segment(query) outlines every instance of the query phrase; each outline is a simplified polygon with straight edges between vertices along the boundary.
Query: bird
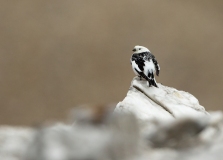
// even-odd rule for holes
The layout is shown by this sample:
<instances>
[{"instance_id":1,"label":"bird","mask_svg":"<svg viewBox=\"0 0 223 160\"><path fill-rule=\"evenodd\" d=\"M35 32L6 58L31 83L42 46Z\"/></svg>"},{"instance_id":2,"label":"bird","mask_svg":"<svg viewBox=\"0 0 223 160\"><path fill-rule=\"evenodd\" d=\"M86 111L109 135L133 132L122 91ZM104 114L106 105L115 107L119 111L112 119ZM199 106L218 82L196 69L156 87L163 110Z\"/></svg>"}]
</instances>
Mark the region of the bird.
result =
<instances>
[{"instance_id":1,"label":"bird","mask_svg":"<svg viewBox=\"0 0 223 160\"><path fill-rule=\"evenodd\" d=\"M147 82L147 84L149 87L153 86L158 88L154 75L155 73L158 77L160 72L160 67L155 57L150 51L149 49L143 46L136 45L132 51L133 51L132 57L131 57L130 61L134 72L140 79L141 81L143 77Z\"/></svg>"}]
</instances>

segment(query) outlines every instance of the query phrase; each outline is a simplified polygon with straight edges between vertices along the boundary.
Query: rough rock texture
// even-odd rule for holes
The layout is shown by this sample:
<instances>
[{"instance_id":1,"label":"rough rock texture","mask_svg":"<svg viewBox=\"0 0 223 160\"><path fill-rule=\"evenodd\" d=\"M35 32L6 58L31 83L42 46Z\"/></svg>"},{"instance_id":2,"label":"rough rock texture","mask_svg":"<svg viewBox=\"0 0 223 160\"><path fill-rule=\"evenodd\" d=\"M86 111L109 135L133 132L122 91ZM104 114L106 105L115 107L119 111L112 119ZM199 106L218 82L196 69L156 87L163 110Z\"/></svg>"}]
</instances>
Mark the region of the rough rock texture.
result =
<instances>
[{"instance_id":1,"label":"rough rock texture","mask_svg":"<svg viewBox=\"0 0 223 160\"><path fill-rule=\"evenodd\" d=\"M188 93L183 91L179 91L173 88L165 86L161 84L157 84L159 88L153 87L148 87L146 81L141 80L137 77L135 77L132 82L129 90L125 99L116 106L115 112L130 112L136 115L138 119L142 120L142 121L154 119L164 119L162 120L169 119L187 117L194 117L208 115L203 106L201 106L196 98L192 95Z\"/></svg>"}]
</instances>

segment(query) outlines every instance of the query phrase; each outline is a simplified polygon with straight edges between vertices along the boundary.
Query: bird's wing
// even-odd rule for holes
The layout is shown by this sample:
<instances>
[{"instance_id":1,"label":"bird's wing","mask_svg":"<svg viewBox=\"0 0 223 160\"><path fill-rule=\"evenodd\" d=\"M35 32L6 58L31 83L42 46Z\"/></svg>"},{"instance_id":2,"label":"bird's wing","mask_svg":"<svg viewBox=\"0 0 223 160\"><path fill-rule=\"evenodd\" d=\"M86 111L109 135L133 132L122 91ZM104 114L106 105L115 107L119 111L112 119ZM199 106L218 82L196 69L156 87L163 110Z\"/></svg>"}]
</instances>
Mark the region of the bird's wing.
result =
<instances>
[{"instance_id":1,"label":"bird's wing","mask_svg":"<svg viewBox=\"0 0 223 160\"><path fill-rule=\"evenodd\" d=\"M133 54L132 57L132 61L136 61L135 62L137 66L137 68L141 69L139 70L143 72L144 71L145 61L143 58L144 57L142 57L137 54Z\"/></svg>"},{"instance_id":2,"label":"bird's wing","mask_svg":"<svg viewBox=\"0 0 223 160\"><path fill-rule=\"evenodd\" d=\"M144 74L143 70L144 72L145 60L142 58L144 57L142 57L138 54L133 54L131 60L132 61L134 61L134 63L132 63L133 66L135 70L138 74L139 75L145 79L148 80L148 77Z\"/></svg>"},{"instance_id":3,"label":"bird's wing","mask_svg":"<svg viewBox=\"0 0 223 160\"><path fill-rule=\"evenodd\" d=\"M158 63L156 59L155 60L155 56L151 53L149 53L145 55L144 58L146 60L150 60L151 58L155 66L156 71L156 75L159 76L159 74L160 68Z\"/></svg>"},{"instance_id":4,"label":"bird's wing","mask_svg":"<svg viewBox=\"0 0 223 160\"><path fill-rule=\"evenodd\" d=\"M159 74L160 68L158 63L156 59L154 57L152 60L155 66L156 71L156 75L159 76Z\"/></svg>"},{"instance_id":5,"label":"bird's wing","mask_svg":"<svg viewBox=\"0 0 223 160\"><path fill-rule=\"evenodd\" d=\"M148 81L149 80L148 77L143 73L145 72L141 72L136 69L134 70L142 77Z\"/></svg>"}]
</instances>

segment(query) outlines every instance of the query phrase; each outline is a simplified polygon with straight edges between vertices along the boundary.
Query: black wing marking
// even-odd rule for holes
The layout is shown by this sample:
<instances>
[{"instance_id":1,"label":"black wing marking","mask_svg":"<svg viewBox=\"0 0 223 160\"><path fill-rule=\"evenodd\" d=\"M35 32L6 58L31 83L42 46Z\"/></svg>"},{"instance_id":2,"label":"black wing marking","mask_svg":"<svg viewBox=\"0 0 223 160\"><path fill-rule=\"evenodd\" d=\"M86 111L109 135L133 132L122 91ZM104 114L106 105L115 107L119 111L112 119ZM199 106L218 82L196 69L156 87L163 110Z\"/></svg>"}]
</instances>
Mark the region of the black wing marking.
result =
<instances>
[{"instance_id":1,"label":"black wing marking","mask_svg":"<svg viewBox=\"0 0 223 160\"><path fill-rule=\"evenodd\" d=\"M156 59L154 57L152 60L155 66L156 71L156 75L159 76L159 74L160 68L158 63Z\"/></svg>"},{"instance_id":2,"label":"black wing marking","mask_svg":"<svg viewBox=\"0 0 223 160\"><path fill-rule=\"evenodd\" d=\"M134 70L142 77L148 81L149 81L148 77L142 72L141 72L136 69Z\"/></svg>"},{"instance_id":3,"label":"black wing marking","mask_svg":"<svg viewBox=\"0 0 223 160\"><path fill-rule=\"evenodd\" d=\"M138 66L141 71L143 72L144 71L145 61L142 57L137 54L133 54L132 57L132 61L136 61L135 62Z\"/></svg>"},{"instance_id":4,"label":"black wing marking","mask_svg":"<svg viewBox=\"0 0 223 160\"><path fill-rule=\"evenodd\" d=\"M155 57L152 53L148 52L142 52L144 53L140 53L140 57L143 57L144 60L149 60L155 58Z\"/></svg>"},{"instance_id":5,"label":"black wing marking","mask_svg":"<svg viewBox=\"0 0 223 160\"><path fill-rule=\"evenodd\" d=\"M151 85L157 87L158 89L158 87L155 80L153 72L151 74L149 71L148 75L149 83L150 87Z\"/></svg>"}]
</instances>

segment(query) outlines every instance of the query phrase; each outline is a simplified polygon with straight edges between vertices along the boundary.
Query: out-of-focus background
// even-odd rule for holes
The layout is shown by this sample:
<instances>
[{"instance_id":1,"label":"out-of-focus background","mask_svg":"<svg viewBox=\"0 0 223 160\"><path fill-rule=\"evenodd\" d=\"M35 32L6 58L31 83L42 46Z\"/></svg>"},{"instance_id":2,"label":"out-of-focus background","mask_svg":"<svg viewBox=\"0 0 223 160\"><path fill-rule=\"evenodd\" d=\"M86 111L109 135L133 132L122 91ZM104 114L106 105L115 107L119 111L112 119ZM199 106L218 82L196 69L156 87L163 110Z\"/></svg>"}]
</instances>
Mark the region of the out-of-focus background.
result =
<instances>
[{"instance_id":1,"label":"out-of-focus background","mask_svg":"<svg viewBox=\"0 0 223 160\"><path fill-rule=\"evenodd\" d=\"M223 47L223 1L219 0L187 1L182 0L164 1L159 0L121 1L106 1L100 0L96 1L70 0L62 1L58 0L14 1L0 1L0 123L14 125L18 124L29 125L40 123L48 119L57 120L63 119L71 108L83 103L96 104L116 103L124 98L127 92L134 74L131 68L129 60L132 53L132 48L136 45L145 45L155 55L161 67L160 77L155 79L165 85L189 92L197 97L202 105L208 110L223 110L222 101L223 87L222 83L223 77L222 69Z\"/></svg>"}]
</instances>

